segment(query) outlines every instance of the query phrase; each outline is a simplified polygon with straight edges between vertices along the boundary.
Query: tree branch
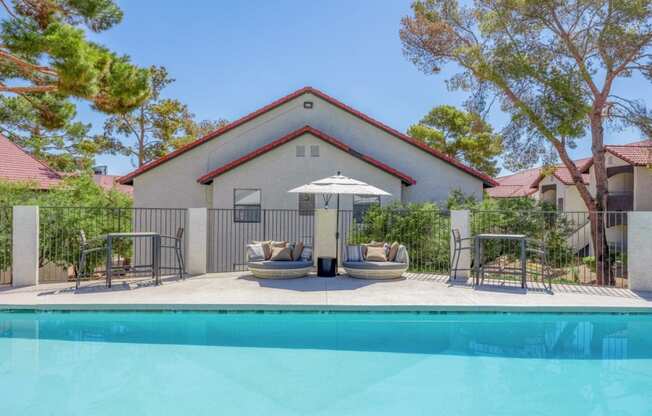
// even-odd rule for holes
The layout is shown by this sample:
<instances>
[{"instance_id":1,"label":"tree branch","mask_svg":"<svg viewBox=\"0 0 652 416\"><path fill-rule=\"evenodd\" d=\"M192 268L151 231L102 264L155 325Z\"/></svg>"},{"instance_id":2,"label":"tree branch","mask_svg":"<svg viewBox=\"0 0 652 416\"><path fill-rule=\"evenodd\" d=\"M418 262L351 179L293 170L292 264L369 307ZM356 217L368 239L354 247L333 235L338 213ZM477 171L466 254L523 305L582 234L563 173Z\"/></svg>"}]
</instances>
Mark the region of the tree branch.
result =
<instances>
[{"instance_id":1,"label":"tree branch","mask_svg":"<svg viewBox=\"0 0 652 416\"><path fill-rule=\"evenodd\" d=\"M571 39L569 32L566 31L559 20L554 7L550 9L551 15L559 36L568 49L579 67L580 73L596 99L602 94L595 84L586 66L585 61L574 43Z\"/></svg>"},{"instance_id":2,"label":"tree branch","mask_svg":"<svg viewBox=\"0 0 652 416\"><path fill-rule=\"evenodd\" d=\"M36 65L26 61L6 51L0 49L0 58L11 62L18 66L21 69L30 73L33 72L38 72L47 75L56 77L58 75L56 71L48 67Z\"/></svg>"},{"instance_id":3,"label":"tree branch","mask_svg":"<svg viewBox=\"0 0 652 416\"><path fill-rule=\"evenodd\" d=\"M40 93L54 91L58 88L56 85L44 85L24 87L9 87L3 84L0 84L0 92L13 93L21 95L31 93Z\"/></svg>"}]
</instances>

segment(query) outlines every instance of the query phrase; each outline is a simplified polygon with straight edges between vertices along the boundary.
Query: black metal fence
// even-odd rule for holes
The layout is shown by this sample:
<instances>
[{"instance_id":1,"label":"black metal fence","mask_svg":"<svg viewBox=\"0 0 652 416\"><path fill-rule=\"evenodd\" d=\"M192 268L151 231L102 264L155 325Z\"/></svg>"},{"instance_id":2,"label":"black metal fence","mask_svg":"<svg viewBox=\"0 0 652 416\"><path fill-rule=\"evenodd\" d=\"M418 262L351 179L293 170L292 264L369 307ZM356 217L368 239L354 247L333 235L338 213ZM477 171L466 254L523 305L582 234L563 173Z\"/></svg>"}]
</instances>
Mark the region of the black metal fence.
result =
<instances>
[{"instance_id":1,"label":"black metal fence","mask_svg":"<svg viewBox=\"0 0 652 416\"><path fill-rule=\"evenodd\" d=\"M93 239L112 232L157 232L163 235L174 236L180 227L186 227L186 209L148 208L105 208L83 207L40 207L40 231L39 282L68 281L76 276L79 258L80 232L84 232L87 239ZM129 272L131 265L151 263L151 253L150 242L142 239L131 240L126 239L117 242L113 250L113 263L121 266L125 273ZM86 262L90 269L90 275L100 276L104 271L107 257L104 252L91 253ZM161 266L163 271L176 267L176 259L172 252L162 251ZM185 250L184 243L181 250Z\"/></svg>"},{"instance_id":2,"label":"black metal fence","mask_svg":"<svg viewBox=\"0 0 652 416\"><path fill-rule=\"evenodd\" d=\"M472 211L472 235L483 233L524 234L531 241L540 243L546 249L546 273L550 274L553 283L627 287L627 212L615 212L593 213L586 212L531 211ZM519 256L519 246L513 242L507 241L490 241L485 244L483 261L497 269L513 267ZM528 269L537 270L542 265L536 265L534 257L528 257ZM497 275L492 277L506 280L510 277ZM541 277L534 272L531 277L535 280Z\"/></svg>"},{"instance_id":3,"label":"black metal fence","mask_svg":"<svg viewBox=\"0 0 652 416\"><path fill-rule=\"evenodd\" d=\"M340 253L345 253L344 247L348 244L362 244L374 241L382 241L390 244L395 241L406 246L410 259L410 272L445 274L449 273L450 251L450 213L446 211L417 209L397 207L390 209L384 209L368 212L361 220L355 216L353 211L339 211Z\"/></svg>"},{"instance_id":4,"label":"black metal fence","mask_svg":"<svg viewBox=\"0 0 652 416\"><path fill-rule=\"evenodd\" d=\"M257 214L246 216L250 221L242 221L242 216L238 210L230 209L208 209L208 272L228 272L246 270L246 245L254 241L265 241L270 240L295 242L302 241L306 247L313 247L314 223L314 211L275 209L264 209L258 210Z\"/></svg>"},{"instance_id":5,"label":"black metal fence","mask_svg":"<svg viewBox=\"0 0 652 416\"><path fill-rule=\"evenodd\" d=\"M12 262L12 217L13 211L12 207L0 206L0 285L5 284L10 284L12 280L11 268Z\"/></svg>"}]
</instances>

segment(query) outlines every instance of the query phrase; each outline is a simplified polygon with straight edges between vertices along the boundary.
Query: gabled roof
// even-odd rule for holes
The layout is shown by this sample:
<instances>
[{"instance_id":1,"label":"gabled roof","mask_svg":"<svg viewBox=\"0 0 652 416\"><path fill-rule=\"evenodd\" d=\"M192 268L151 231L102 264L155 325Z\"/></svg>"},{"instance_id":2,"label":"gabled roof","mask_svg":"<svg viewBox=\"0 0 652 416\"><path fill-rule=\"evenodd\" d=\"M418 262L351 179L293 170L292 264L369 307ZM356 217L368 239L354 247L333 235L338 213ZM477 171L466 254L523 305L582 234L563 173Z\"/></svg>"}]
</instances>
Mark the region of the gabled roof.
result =
<instances>
[{"instance_id":1,"label":"gabled roof","mask_svg":"<svg viewBox=\"0 0 652 416\"><path fill-rule=\"evenodd\" d=\"M361 160L398 178L404 183L411 186L417 182L408 175L401 172L369 156L364 155L338 140L316 129L309 126L305 126L257 149L242 157L232 161L198 178L197 181L202 184L210 184L214 178L240 166L305 134L310 134Z\"/></svg>"},{"instance_id":2,"label":"gabled roof","mask_svg":"<svg viewBox=\"0 0 652 416\"><path fill-rule=\"evenodd\" d=\"M62 179L60 175L45 164L35 158L4 136L0 135L0 180L12 182L29 182L33 183L40 189L48 189L58 184Z\"/></svg>"},{"instance_id":3,"label":"gabled roof","mask_svg":"<svg viewBox=\"0 0 652 416\"><path fill-rule=\"evenodd\" d=\"M393 136L426 152L481 180L488 186L493 186L497 185L494 179L483 173L462 163L438 150L431 148L425 144L394 129L352 108L330 96L312 87L304 87L263 107L258 110L220 128L160 158L148 163L119 179L120 183L127 184L132 183L133 178L182 154L237 127L286 103L304 94L312 94L362 120L388 133Z\"/></svg>"},{"instance_id":4,"label":"gabled roof","mask_svg":"<svg viewBox=\"0 0 652 416\"><path fill-rule=\"evenodd\" d=\"M605 150L628 163L635 166L647 166L652 164L652 140L646 140L623 145L609 145L605 146Z\"/></svg>"}]
</instances>

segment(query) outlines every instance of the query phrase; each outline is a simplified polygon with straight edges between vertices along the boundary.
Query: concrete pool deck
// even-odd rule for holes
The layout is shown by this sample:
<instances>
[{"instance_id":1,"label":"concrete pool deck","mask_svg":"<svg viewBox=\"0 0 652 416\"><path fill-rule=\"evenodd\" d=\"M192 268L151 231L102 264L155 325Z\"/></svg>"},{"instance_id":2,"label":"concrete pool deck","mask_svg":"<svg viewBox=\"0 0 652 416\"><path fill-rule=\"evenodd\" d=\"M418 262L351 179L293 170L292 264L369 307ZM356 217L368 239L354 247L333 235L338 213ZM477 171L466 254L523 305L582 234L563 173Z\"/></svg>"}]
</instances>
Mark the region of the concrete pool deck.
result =
<instances>
[{"instance_id":1,"label":"concrete pool deck","mask_svg":"<svg viewBox=\"0 0 652 416\"><path fill-rule=\"evenodd\" d=\"M207 274L179 281L174 278L166 278L161 286L154 286L147 280L116 281L111 289L104 287L103 281L84 283L80 291L75 291L73 283L42 284L36 287L13 288L6 286L0 288L0 309L87 310L119 309L124 310L362 310L465 311L540 311L597 312L601 311L652 312L652 292L635 292L625 289L567 285L554 285L552 293L537 287L525 290L515 286L488 284L476 289L466 283L449 284L447 276L409 273L405 279L394 281L377 281L353 279L346 276L331 278L310 277L287 280L259 280L247 272L232 273Z\"/></svg>"}]
</instances>

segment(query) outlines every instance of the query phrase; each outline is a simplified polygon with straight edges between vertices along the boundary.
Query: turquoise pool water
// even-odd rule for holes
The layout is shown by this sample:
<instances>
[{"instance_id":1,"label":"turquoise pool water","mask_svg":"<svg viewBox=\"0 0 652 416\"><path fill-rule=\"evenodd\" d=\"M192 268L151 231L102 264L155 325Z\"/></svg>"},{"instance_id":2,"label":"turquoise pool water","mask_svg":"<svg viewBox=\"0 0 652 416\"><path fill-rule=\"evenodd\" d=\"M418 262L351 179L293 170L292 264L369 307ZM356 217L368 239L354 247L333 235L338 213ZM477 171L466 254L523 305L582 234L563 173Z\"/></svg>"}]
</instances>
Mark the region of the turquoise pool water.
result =
<instances>
[{"instance_id":1,"label":"turquoise pool water","mask_svg":"<svg viewBox=\"0 0 652 416\"><path fill-rule=\"evenodd\" d=\"M376 415L652 415L652 315L579 314L385 313L322 313L96 312L0 312L0 415Z\"/></svg>"}]
</instances>

